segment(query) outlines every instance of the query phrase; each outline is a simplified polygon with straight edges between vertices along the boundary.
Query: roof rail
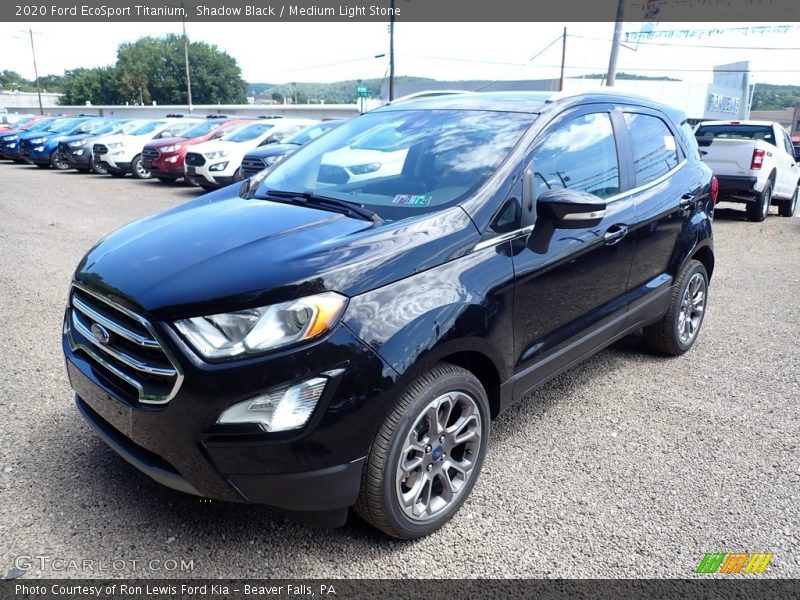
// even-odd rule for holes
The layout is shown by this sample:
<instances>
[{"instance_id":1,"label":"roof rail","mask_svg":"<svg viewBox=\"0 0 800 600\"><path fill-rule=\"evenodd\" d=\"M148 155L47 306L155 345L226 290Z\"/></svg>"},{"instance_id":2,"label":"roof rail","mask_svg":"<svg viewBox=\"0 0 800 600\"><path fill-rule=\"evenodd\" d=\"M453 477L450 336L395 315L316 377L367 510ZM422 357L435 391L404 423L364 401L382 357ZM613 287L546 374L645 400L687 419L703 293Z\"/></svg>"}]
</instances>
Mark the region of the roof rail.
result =
<instances>
[{"instance_id":1,"label":"roof rail","mask_svg":"<svg viewBox=\"0 0 800 600\"><path fill-rule=\"evenodd\" d=\"M427 90L413 93L407 95L390 101L388 104L394 104L420 98L431 97L443 95L464 94L473 93L467 90Z\"/></svg>"},{"instance_id":2,"label":"roof rail","mask_svg":"<svg viewBox=\"0 0 800 600\"><path fill-rule=\"evenodd\" d=\"M553 93L545 102L550 103L560 100L578 96L590 95L611 96L621 96L653 102L658 100L653 97L640 94L623 91L617 88L601 86L594 88L588 88L583 90L563 91Z\"/></svg>"}]
</instances>

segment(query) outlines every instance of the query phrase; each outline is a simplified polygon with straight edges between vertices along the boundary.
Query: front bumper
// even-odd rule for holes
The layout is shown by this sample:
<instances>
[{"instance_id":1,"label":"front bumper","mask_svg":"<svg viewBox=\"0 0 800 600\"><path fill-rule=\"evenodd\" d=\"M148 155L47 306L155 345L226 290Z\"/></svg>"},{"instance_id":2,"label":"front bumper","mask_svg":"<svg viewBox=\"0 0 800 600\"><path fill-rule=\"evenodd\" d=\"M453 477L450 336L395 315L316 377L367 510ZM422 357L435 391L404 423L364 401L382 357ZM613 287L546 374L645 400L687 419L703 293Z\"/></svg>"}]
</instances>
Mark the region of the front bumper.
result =
<instances>
[{"instance_id":1,"label":"front bumper","mask_svg":"<svg viewBox=\"0 0 800 600\"><path fill-rule=\"evenodd\" d=\"M74 148L68 146L62 145L60 149L65 157L71 168L82 170L89 170L91 165L92 153L91 148L84 147Z\"/></svg>"},{"instance_id":2,"label":"front bumper","mask_svg":"<svg viewBox=\"0 0 800 600\"><path fill-rule=\"evenodd\" d=\"M98 155L94 155L94 159L95 163L101 165L110 172L125 173L130 173L131 161L126 162L120 158L116 158L110 153L106 154Z\"/></svg>"},{"instance_id":3,"label":"front bumper","mask_svg":"<svg viewBox=\"0 0 800 600\"><path fill-rule=\"evenodd\" d=\"M166 405L144 405L121 396L103 369L70 343L69 317L62 344L68 373L80 413L107 444L138 469L170 488L219 500L260 503L291 512L322 512L331 514L328 524L344 522L347 507L356 502L364 459L392 397L394 371L341 324L328 337L307 347L256 358L208 365L195 356L175 333L167 334L164 324L160 324L164 343L178 359L186 377L176 395ZM217 425L217 418L225 408L286 382L305 379L337 367L344 367L342 374L332 377L307 425L298 431L267 434L255 424Z\"/></svg>"},{"instance_id":4,"label":"front bumper","mask_svg":"<svg viewBox=\"0 0 800 600\"><path fill-rule=\"evenodd\" d=\"M155 160L142 159L142 163L145 168L151 171L155 178L159 176L173 178L182 178L184 175L184 157L178 154L173 155L161 155ZM168 160L175 157L174 161Z\"/></svg>"},{"instance_id":5,"label":"front bumper","mask_svg":"<svg viewBox=\"0 0 800 600\"><path fill-rule=\"evenodd\" d=\"M224 170L218 171L211 171L210 167L217 163L206 163L205 165L197 167L189 166L185 166L185 174L186 178L196 185L222 187L233 182L236 169L229 164ZM221 163L227 161L217 161Z\"/></svg>"},{"instance_id":6,"label":"front bumper","mask_svg":"<svg viewBox=\"0 0 800 600\"><path fill-rule=\"evenodd\" d=\"M26 150L25 157L36 164L49 164L51 159L51 155L55 150L55 148L41 145L31 145Z\"/></svg>"}]
</instances>

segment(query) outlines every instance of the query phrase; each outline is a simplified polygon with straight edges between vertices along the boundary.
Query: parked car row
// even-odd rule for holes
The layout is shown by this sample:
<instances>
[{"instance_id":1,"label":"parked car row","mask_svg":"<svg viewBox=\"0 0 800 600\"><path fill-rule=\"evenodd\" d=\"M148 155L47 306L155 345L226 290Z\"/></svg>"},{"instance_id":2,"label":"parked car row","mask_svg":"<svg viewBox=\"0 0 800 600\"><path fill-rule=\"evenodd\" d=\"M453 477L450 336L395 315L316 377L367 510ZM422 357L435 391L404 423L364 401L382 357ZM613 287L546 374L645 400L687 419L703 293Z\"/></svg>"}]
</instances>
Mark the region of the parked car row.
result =
<instances>
[{"instance_id":1,"label":"parked car row","mask_svg":"<svg viewBox=\"0 0 800 600\"><path fill-rule=\"evenodd\" d=\"M63 117L20 115L0 129L0 158L34 164L42 168L68 169L120 177L130 174L137 179L156 178L162 182L173 183L179 180L210 190L238 181L274 164L287 154L339 124L337 120L319 122L315 120L275 116L257 117L229 117L222 115L212 115L204 118L170 115L155 119L113 119L90 115ZM247 156L247 168L242 166Z\"/></svg>"}]
</instances>

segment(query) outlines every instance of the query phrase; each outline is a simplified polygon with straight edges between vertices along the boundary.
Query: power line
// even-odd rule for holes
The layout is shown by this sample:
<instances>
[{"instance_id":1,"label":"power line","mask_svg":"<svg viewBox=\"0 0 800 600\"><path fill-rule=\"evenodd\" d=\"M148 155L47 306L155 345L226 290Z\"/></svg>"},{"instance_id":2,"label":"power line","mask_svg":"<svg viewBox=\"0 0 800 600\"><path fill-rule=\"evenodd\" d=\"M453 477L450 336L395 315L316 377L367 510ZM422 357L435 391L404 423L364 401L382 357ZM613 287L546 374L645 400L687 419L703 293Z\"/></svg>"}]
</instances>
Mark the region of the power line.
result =
<instances>
[{"instance_id":1,"label":"power line","mask_svg":"<svg viewBox=\"0 0 800 600\"><path fill-rule=\"evenodd\" d=\"M712 49L751 50L765 50L800 51L800 47L772 47L768 46L756 47L748 47L720 45L697 44L685 43L674 44L676 43L646 41L636 40L625 40L624 42L628 44L635 44L659 46L672 47L687 47ZM611 38L606 38L569 34L569 37L607 42L611 42Z\"/></svg>"},{"instance_id":2,"label":"power line","mask_svg":"<svg viewBox=\"0 0 800 600\"><path fill-rule=\"evenodd\" d=\"M550 42L550 43L520 66L524 66L530 63L549 49L556 43L562 40L563 35L560 35ZM495 80L473 91L478 92L496 83L501 80Z\"/></svg>"}]
</instances>

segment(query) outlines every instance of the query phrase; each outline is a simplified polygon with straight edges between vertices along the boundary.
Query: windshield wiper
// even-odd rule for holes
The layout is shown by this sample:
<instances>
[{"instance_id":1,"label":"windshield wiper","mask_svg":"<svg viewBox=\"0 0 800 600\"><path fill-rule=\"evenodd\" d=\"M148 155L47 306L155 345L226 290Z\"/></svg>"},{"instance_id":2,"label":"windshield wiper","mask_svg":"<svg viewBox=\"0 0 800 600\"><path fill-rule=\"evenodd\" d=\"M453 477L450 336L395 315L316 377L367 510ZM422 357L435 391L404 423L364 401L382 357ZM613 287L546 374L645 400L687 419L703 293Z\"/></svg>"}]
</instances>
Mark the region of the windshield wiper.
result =
<instances>
[{"instance_id":1,"label":"windshield wiper","mask_svg":"<svg viewBox=\"0 0 800 600\"><path fill-rule=\"evenodd\" d=\"M266 196L258 196L262 198L279 202L285 202L298 205L309 206L341 213L347 216L360 218L364 220L370 221L378 225L384 222L380 216L358 204L336 198L318 195L312 192L297 192L277 190L266 190Z\"/></svg>"}]
</instances>

